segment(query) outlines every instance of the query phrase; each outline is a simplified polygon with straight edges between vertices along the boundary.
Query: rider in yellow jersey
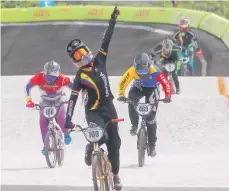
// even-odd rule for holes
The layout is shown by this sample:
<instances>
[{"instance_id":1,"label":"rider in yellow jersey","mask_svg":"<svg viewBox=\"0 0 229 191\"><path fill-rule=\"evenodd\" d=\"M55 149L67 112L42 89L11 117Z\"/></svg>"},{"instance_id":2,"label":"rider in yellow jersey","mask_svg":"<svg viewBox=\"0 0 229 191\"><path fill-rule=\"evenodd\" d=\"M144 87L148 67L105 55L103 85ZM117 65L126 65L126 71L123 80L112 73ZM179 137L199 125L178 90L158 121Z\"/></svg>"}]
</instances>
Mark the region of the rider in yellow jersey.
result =
<instances>
[{"instance_id":1,"label":"rider in yellow jersey","mask_svg":"<svg viewBox=\"0 0 229 191\"><path fill-rule=\"evenodd\" d=\"M164 90L165 94L165 98L164 102L167 103L171 102L171 98L172 90L171 85L167 78L165 74L155 67L149 57L146 53L139 53L135 58L134 62L134 66L130 67L123 75L120 80L118 88L119 96L118 100L126 102L125 91L128 85L134 80L134 82L129 92L128 98L138 103L140 99L145 96L146 102L150 103L154 103L154 101L158 100L160 96L159 84L161 84ZM157 125L155 117L157 110L158 104L157 102L155 112L148 116L147 121L148 141L150 149L149 154L151 156L156 156L155 145L157 139L156 134ZM129 115L132 126L130 133L132 136L136 135L138 127L139 117L136 112L133 105L129 103Z\"/></svg>"}]
</instances>

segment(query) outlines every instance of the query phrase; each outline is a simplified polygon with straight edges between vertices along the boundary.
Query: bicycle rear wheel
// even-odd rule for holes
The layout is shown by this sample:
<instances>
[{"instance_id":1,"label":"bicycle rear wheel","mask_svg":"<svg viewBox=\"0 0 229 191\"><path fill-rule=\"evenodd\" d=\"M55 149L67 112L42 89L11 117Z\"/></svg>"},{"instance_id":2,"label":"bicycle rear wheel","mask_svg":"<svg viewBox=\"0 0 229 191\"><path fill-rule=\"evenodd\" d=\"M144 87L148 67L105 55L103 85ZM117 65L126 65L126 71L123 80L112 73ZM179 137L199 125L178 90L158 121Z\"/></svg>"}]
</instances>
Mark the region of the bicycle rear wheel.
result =
<instances>
[{"instance_id":1,"label":"bicycle rear wheel","mask_svg":"<svg viewBox=\"0 0 229 191\"><path fill-rule=\"evenodd\" d=\"M45 151L45 156L47 164L50 168L55 168L57 160L57 151L56 138L54 134L50 131L48 131L47 135L46 133L45 143L46 153ZM50 156L53 152L53 159L50 158ZM51 145L52 143L52 147Z\"/></svg>"},{"instance_id":2,"label":"bicycle rear wheel","mask_svg":"<svg viewBox=\"0 0 229 191\"><path fill-rule=\"evenodd\" d=\"M102 164L102 159L100 155L96 154L92 157L92 174L94 187L95 191L102 191L100 190L104 191L106 190L104 174L104 170ZM99 185L98 183L99 180ZM107 191L109 191L108 189Z\"/></svg>"},{"instance_id":3,"label":"bicycle rear wheel","mask_svg":"<svg viewBox=\"0 0 229 191\"><path fill-rule=\"evenodd\" d=\"M142 127L139 131L138 136L138 163L139 167L142 167L143 166L145 161L145 158L146 144L147 146L146 142L147 144L146 139L147 139L145 130Z\"/></svg>"}]
</instances>

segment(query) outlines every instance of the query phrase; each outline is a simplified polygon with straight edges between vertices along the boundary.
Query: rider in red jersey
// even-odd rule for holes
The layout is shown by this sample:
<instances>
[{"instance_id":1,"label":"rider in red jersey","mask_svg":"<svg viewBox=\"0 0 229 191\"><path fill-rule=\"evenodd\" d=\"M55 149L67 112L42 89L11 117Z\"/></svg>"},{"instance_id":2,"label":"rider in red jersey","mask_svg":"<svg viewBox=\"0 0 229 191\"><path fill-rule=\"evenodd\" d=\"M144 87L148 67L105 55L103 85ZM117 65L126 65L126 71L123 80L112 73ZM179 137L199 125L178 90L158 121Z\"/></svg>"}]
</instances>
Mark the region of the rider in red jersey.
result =
<instances>
[{"instance_id":1,"label":"rider in red jersey","mask_svg":"<svg viewBox=\"0 0 229 191\"><path fill-rule=\"evenodd\" d=\"M49 106L57 105L61 102L66 101L66 96L63 90L66 86L67 87L71 89L73 84L72 83L69 78L60 72L60 68L59 64L54 61L51 61L46 63L43 71L38 73L32 77L29 81L26 86L26 107L31 108L35 107L31 97L31 89L36 86L39 86L39 88L41 92L41 98L40 105L42 106L46 105L44 106L51 105ZM71 137L67 130L67 129L64 128L65 120L66 106L62 105L57 115L56 119L62 130L65 135L65 144L70 144L71 140ZM40 128L42 136L43 143L44 143L45 137L48 130L48 125L46 119L40 111ZM45 147L44 146L41 153L45 154Z\"/></svg>"}]
</instances>

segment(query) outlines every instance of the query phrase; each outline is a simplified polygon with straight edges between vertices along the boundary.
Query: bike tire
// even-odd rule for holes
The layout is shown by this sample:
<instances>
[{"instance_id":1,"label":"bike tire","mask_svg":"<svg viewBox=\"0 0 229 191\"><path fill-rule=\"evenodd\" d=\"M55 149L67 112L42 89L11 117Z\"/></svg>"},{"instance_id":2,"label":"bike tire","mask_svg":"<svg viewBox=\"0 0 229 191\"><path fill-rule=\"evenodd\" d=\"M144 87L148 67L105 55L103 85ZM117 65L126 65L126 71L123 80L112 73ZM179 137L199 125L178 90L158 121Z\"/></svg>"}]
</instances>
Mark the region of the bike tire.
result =
<instances>
[{"instance_id":1,"label":"bike tire","mask_svg":"<svg viewBox=\"0 0 229 191\"><path fill-rule=\"evenodd\" d=\"M138 163L139 167L143 167L145 162L145 153L147 144L146 143L146 139L147 139L145 130L143 128L139 130L138 137Z\"/></svg>"},{"instance_id":2,"label":"bike tire","mask_svg":"<svg viewBox=\"0 0 229 191\"><path fill-rule=\"evenodd\" d=\"M112 168L110 162L109 163L108 159L105 159L108 161L104 161L104 168L105 180L104 178L105 190L108 191L113 191L113 176L111 170L112 172Z\"/></svg>"},{"instance_id":3,"label":"bike tire","mask_svg":"<svg viewBox=\"0 0 229 191\"><path fill-rule=\"evenodd\" d=\"M96 154L92 157L92 174L93 180L94 190L97 191L98 191L102 189L98 189L102 187L103 189L101 190L105 190L104 189L105 186L103 178L104 174L102 166L101 156L100 156ZM97 179L98 181L97 176L97 172L99 172L99 174L100 186L98 186Z\"/></svg>"},{"instance_id":4,"label":"bike tire","mask_svg":"<svg viewBox=\"0 0 229 191\"><path fill-rule=\"evenodd\" d=\"M56 167L57 159L57 150L56 139L55 135L51 132L49 132L46 134L45 143L45 147L47 151L46 150L45 156L47 164L49 168L54 168ZM48 138L51 138L54 145L53 148L54 159L51 163L51 161L49 157L49 143L50 139Z\"/></svg>"},{"instance_id":5,"label":"bike tire","mask_svg":"<svg viewBox=\"0 0 229 191\"><path fill-rule=\"evenodd\" d=\"M64 162L64 149L62 147L62 140L60 139L58 141L57 158L58 164L60 166L62 166Z\"/></svg>"}]
</instances>

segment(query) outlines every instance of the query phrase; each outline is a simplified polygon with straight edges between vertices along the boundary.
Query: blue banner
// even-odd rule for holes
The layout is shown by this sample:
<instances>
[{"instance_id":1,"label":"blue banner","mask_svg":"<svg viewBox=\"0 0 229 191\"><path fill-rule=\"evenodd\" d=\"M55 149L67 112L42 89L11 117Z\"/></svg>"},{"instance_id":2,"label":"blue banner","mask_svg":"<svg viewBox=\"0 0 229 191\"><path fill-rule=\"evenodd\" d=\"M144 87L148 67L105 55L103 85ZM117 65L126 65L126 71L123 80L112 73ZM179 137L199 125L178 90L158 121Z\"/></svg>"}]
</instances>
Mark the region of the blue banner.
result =
<instances>
[{"instance_id":1,"label":"blue banner","mask_svg":"<svg viewBox=\"0 0 229 191\"><path fill-rule=\"evenodd\" d=\"M53 2L56 0L40 0L40 7L50 7L54 6L55 3Z\"/></svg>"}]
</instances>

